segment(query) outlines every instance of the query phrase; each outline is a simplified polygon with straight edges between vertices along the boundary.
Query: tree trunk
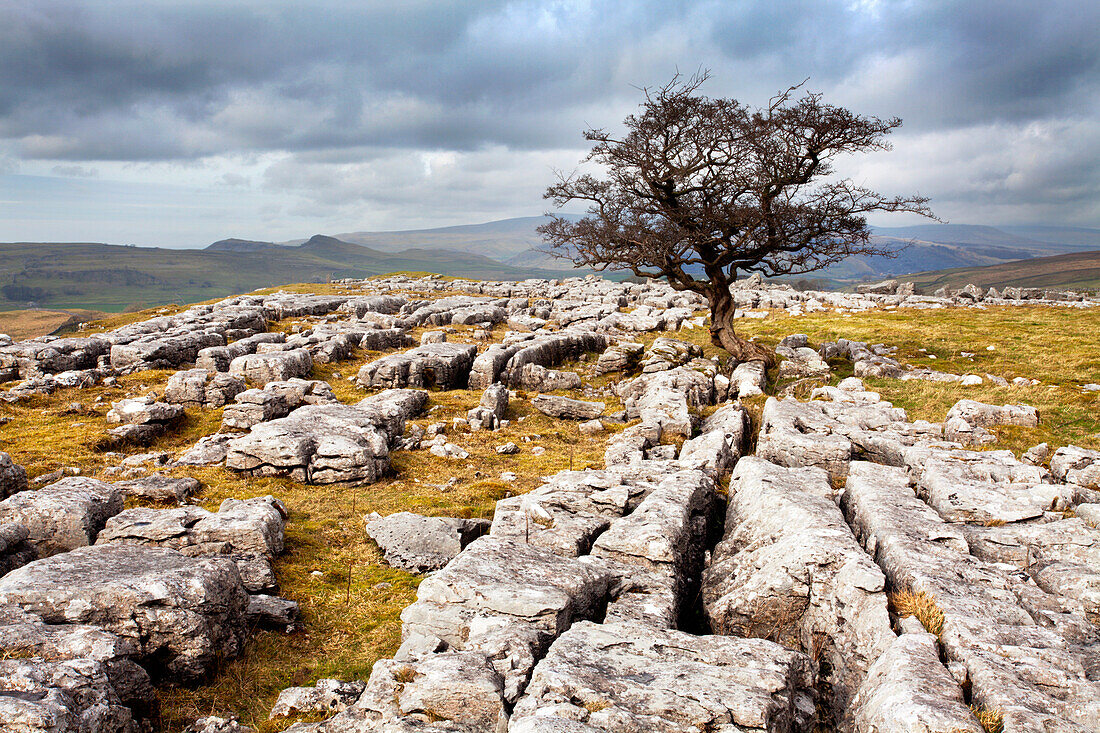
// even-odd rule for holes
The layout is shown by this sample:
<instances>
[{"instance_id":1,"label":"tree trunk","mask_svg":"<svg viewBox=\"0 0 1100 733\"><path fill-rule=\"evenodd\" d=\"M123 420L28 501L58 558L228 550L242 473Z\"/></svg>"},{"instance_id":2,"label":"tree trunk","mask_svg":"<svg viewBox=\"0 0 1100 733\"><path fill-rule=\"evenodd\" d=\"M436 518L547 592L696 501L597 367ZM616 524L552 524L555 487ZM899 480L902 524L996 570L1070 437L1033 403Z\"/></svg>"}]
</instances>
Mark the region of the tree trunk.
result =
<instances>
[{"instance_id":1,"label":"tree trunk","mask_svg":"<svg viewBox=\"0 0 1100 733\"><path fill-rule=\"evenodd\" d=\"M712 343L730 353L738 362L761 361L768 367L774 366L776 359L774 352L767 348L737 335L734 325L736 306L727 286L714 288L707 294L710 305L712 323L710 330Z\"/></svg>"}]
</instances>

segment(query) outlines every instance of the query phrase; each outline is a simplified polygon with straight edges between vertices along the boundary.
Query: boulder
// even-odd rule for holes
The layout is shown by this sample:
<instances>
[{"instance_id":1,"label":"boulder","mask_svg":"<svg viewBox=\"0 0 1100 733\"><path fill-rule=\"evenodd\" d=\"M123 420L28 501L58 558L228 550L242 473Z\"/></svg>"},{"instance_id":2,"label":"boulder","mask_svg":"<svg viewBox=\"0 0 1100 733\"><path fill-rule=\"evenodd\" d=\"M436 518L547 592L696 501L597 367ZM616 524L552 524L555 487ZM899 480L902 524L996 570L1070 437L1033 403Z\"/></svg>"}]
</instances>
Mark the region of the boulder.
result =
<instances>
[{"instance_id":1,"label":"boulder","mask_svg":"<svg viewBox=\"0 0 1100 733\"><path fill-rule=\"evenodd\" d=\"M255 384L264 385L270 382L287 380L295 377L304 378L310 375L313 365L313 361L309 352L304 349L292 349L292 350L253 354L248 354L234 358L229 367L229 373L245 378Z\"/></svg>"},{"instance_id":2,"label":"boulder","mask_svg":"<svg viewBox=\"0 0 1100 733\"><path fill-rule=\"evenodd\" d=\"M143 727L124 703L111 683L106 666L100 662L84 659L56 661L34 657L25 659L0 657L0 685L4 686L0 698L0 717L6 730L22 733L54 733L58 731L109 731L113 733L141 733Z\"/></svg>"},{"instance_id":3,"label":"boulder","mask_svg":"<svg viewBox=\"0 0 1100 733\"><path fill-rule=\"evenodd\" d=\"M137 644L93 626L77 624L50 624L10 603L0 607L0 685L10 693L0 695L0 721L7 723L18 721L31 726L25 730L56 731L49 726L51 721L68 721L76 726L73 730L102 730L130 730L124 725L120 728L111 727L129 717L142 726L131 730L147 730L157 711L157 701L148 673L133 660L138 654ZM14 689L28 694L10 695ZM8 664L17 660L29 665ZM63 669L61 677L52 676ZM82 723L90 728L79 728Z\"/></svg>"},{"instance_id":4,"label":"boulder","mask_svg":"<svg viewBox=\"0 0 1100 733\"><path fill-rule=\"evenodd\" d=\"M168 679L193 682L212 669L219 659L235 657L241 650L246 632L245 614L248 598L235 563L225 559L187 557L175 551L163 548L119 544L85 547L25 565L0 579L0 603L12 603L40 616L47 623L84 624L100 627L136 644L139 659L151 661L151 668Z\"/></svg>"},{"instance_id":5,"label":"boulder","mask_svg":"<svg viewBox=\"0 0 1100 733\"><path fill-rule=\"evenodd\" d=\"M692 413L714 402L714 386L713 377L687 367L679 367L669 370L644 374L619 387L618 393L623 402L627 415L640 417L644 423L659 425L664 433L689 437L693 434L695 419Z\"/></svg>"},{"instance_id":6,"label":"boulder","mask_svg":"<svg viewBox=\"0 0 1100 733\"><path fill-rule=\"evenodd\" d=\"M34 560L39 558L37 550L27 541L30 535L28 529L23 525L17 522L0 522L0 577L5 574Z\"/></svg>"},{"instance_id":7,"label":"boulder","mask_svg":"<svg viewBox=\"0 0 1100 733\"><path fill-rule=\"evenodd\" d=\"M496 384L488 387L483 393L478 407L467 411L467 420L472 430L476 431L482 429L496 430L500 427L508 408L509 396L509 391L504 385Z\"/></svg>"},{"instance_id":8,"label":"boulder","mask_svg":"<svg viewBox=\"0 0 1100 733\"><path fill-rule=\"evenodd\" d=\"M856 291L861 294L878 294L891 295L895 294L899 286L897 279L889 279L877 283L857 285Z\"/></svg>"},{"instance_id":9,"label":"boulder","mask_svg":"<svg viewBox=\"0 0 1100 733\"><path fill-rule=\"evenodd\" d=\"M597 418L602 415L607 406L602 402L588 402L559 396L539 394L531 402L532 406L540 412L554 418L576 420L589 420Z\"/></svg>"},{"instance_id":10,"label":"boulder","mask_svg":"<svg viewBox=\"0 0 1100 733\"><path fill-rule=\"evenodd\" d=\"M529 363L524 365L520 371L518 386L523 389L538 392L545 392L580 388L582 383L580 375L575 372L549 369L535 363Z\"/></svg>"},{"instance_id":11,"label":"boulder","mask_svg":"<svg viewBox=\"0 0 1100 733\"><path fill-rule=\"evenodd\" d=\"M131 399L124 399L112 404L112 408L107 413L106 418L107 424L128 425L169 424L179 419L183 414L183 407L156 401L154 395Z\"/></svg>"},{"instance_id":12,"label":"boulder","mask_svg":"<svg viewBox=\"0 0 1100 733\"><path fill-rule=\"evenodd\" d=\"M215 408L224 406L238 394L245 390L246 386L242 377L221 372L215 372L200 368L175 373L168 381L164 394L166 402L187 407L198 407Z\"/></svg>"},{"instance_id":13,"label":"boulder","mask_svg":"<svg viewBox=\"0 0 1100 733\"><path fill-rule=\"evenodd\" d=\"M27 474L24 468L13 461L8 453L0 452L0 500L19 492L27 490L28 486Z\"/></svg>"},{"instance_id":14,"label":"boulder","mask_svg":"<svg viewBox=\"0 0 1100 733\"><path fill-rule=\"evenodd\" d=\"M235 436L229 433L218 433L200 438L196 444L179 455L172 465L181 466L201 466L218 465L224 463L228 450L228 444Z\"/></svg>"},{"instance_id":15,"label":"boulder","mask_svg":"<svg viewBox=\"0 0 1100 733\"><path fill-rule=\"evenodd\" d=\"M704 421L699 435L684 442L679 454L680 462L688 466L699 467L715 476L728 475L742 455L751 428L750 419L746 410L738 404L723 405Z\"/></svg>"},{"instance_id":16,"label":"boulder","mask_svg":"<svg viewBox=\"0 0 1100 733\"><path fill-rule=\"evenodd\" d=\"M697 636L674 630L657 630L649 626L626 623L595 624L581 621L560 637L536 668L525 694L516 705L509 730L517 733L621 731L625 733L708 730L753 731L808 731L813 712L810 660L804 655L766 640L710 636Z\"/></svg>"},{"instance_id":17,"label":"boulder","mask_svg":"<svg viewBox=\"0 0 1100 733\"><path fill-rule=\"evenodd\" d=\"M65 478L36 490L18 493L0 502L0 522L15 522L24 526L29 534L26 540L42 557L65 552L94 543L108 519L123 510L123 491L115 485L94 479L74 476Z\"/></svg>"},{"instance_id":18,"label":"boulder","mask_svg":"<svg viewBox=\"0 0 1100 733\"><path fill-rule=\"evenodd\" d=\"M201 488L200 482L196 479L189 477L171 477L161 474L152 474L148 476L116 483L115 486L127 497L131 496L155 502L166 502L173 501L181 504L194 496Z\"/></svg>"},{"instance_id":19,"label":"boulder","mask_svg":"<svg viewBox=\"0 0 1100 733\"><path fill-rule=\"evenodd\" d=\"M245 586L252 593L278 589L268 561L282 552L287 511L282 502L269 495L245 500L225 499L216 513L190 506L173 509L134 508L123 511L110 519L97 539L97 544L121 543L149 545L172 548L190 556L226 556L237 562Z\"/></svg>"},{"instance_id":20,"label":"boulder","mask_svg":"<svg viewBox=\"0 0 1100 733\"><path fill-rule=\"evenodd\" d=\"M632 371L637 365L640 360L644 350L644 345L640 343L628 342L621 342L608 347L602 352L596 363L596 374L600 375L608 373Z\"/></svg>"},{"instance_id":21,"label":"boulder","mask_svg":"<svg viewBox=\"0 0 1100 733\"><path fill-rule=\"evenodd\" d=\"M472 344L446 343L432 343L401 353L388 355L365 365L359 370L356 380L361 387L368 388L384 387L389 388L415 387L420 388L457 389L466 387L469 378L471 367L477 354L477 347Z\"/></svg>"},{"instance_id":22,"label":"boulder","mask_svg":"<svg viewBox=\"0 0 1100 733\"><path fill-rule=\"evenodd\" d=\"M1055 452L1050 461L1050 470L1056 480L1076 484L1089 489L1100 489L1100 451L1090 450L1071 445L1060 448Z\"/></svg>"},{"instance_id":23,"label":"boulder","mask_svg":"<svg viewBox=\"0 0 1100 733\"><path fill-rule=\"evenodd\" d=\"M488 531L490 522L486 520L443 517L427 517L407 512L401 512L384 517L374 514L366 518L366 534L379 545L387 563L394 567L412 572L428 572L440 569L453 559L467 544Z\"/></svg>"},{"instance_id":24,"label":"boulder","mask_svg":"<svg viewBox=\"0 0 1100 733\"><path fill-rule=\"evenodd\" d=\"M229 442L226 463L228 468L256 475L287 475L302 483L324 483L347 482L372 483L382 477L389 467L389 446L403 431L405 418L414 401L422 405L424 398L409 390L412 402L385 393L364 401L353 407L341 404L309 405L299 408L286 417L255 425L250 432Z\"/></svg>"},{"instance_id":25,"label":"boulder","mask_svg":"<svg viewBox=\"0 0 1100 733\"><path fill-rule=\"evenodd\" d=\"M359 681L345 682L333 679L320 679L311 687L291 687L281 691L269 715L270 719L329 714L343 711L360 697L365 687L364 683Z\"/></svg>"},{"instance_id":26,"label":"boulder","mask_svg":"<svg viewBox=\"0 0 1100 733\"><path fill-rule=\"evenodd\" d=\"M763 362L753 361L738 364L734 369L730 377L729 398L735 398L745 399L763 394L766 387L766 369Z\"/></svg>"}]
</instances>

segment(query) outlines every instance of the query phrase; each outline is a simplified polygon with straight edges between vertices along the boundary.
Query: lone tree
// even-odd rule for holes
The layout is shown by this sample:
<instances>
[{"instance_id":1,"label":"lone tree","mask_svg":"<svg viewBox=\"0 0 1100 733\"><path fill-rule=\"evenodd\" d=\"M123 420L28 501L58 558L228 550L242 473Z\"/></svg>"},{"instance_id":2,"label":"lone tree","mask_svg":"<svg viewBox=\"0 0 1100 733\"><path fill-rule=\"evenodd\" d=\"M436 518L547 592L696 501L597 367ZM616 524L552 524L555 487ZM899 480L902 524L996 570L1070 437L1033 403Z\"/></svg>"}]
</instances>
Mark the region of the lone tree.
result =
<instances>
[{"instance_id":1,"label":"lone tree","mask_svg":"<svg viewBox=\"0 0 1100 733\"><path fill-rule=\"evenodd\" d=\"M735 304L729 288L740 272L757 272L767 277L812 272L854 255L892 255L896 253L872 243L865 215L875 211L916 213L934 218L924 197L888 197L832 175L831 160L838 155L890 149L885 137L902 123L900 119L867 117L822 102L820 93L805 93L796 100L794 86L772 98L766 108L751 109L733 99L710 99L696 93L709 74L705 71L684 80L679 74L661 88L645 89L640 112L624 119L625 135L618 137L603 129L586 129L584 138L595 143L585 161L601 164L607 175L561 174L544 196L560 207L570 202L588 202L587 215L578 221L555 215L538 229L553 253L597 270L625 268L642 277L665 278L673 288L701 293L710 302L712 341L740 361L775 362L773 353L737 335L734 328Z\"/></svg>"}]
</instances>

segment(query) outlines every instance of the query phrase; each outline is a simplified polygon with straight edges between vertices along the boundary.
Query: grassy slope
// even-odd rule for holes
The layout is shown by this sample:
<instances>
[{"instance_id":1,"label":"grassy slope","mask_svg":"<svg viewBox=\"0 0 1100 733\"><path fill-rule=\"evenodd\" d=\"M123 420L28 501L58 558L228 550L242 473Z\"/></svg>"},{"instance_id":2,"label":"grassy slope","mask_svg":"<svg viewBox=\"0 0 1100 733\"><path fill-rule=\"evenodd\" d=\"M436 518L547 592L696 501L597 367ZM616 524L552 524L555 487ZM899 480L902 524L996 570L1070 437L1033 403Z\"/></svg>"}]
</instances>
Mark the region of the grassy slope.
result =
<instances>
[{"instance_id":1,"label":"grassy slope","mask_svg":"<svg viewBox=\"0 0 1100 733\"><path fill-rule=\"evenodd\" d=\"M991 287L1001 289L1005 287L1091 289L1100 288L1100 251L1069 254L1004 263L978 268L957 268L906 275L902 277L928 293L943 286L958 289L971 282L984 289Z\"/></svg>"},{"instance_id":2,"label":"grassy slope","mask_svg":"<svg viewBox=\"0 0 1100 733\"><path fill-rule=\"evenodd\" d=\"M340 242L300 248L280 248L278 252L230 252L128 247L99 244L0 244L0 287L12 284L43 291L39 294L6 297L0 292L0 309L22 309L29 300L58 308L91 308L115 313L130 304L192 303L287 283L324 282L331 278L362 277L407 270L429 270L450 275L490 279L498 278L555 277L574 274L562 265L555 271L509 266L482 256L467 253L413 249L391 254L375 252L359 246Z\"/></svg>"},{"instance_id":3,"label":"grassy slope","mask_svg":"<svg viewBox=\"0 0 1100 733\"><path fill-rule=\"evenodd\" d=\"M0 311L0 332L9 335L15 340L21 340L49 334L62 327L80 320L89 320L101 317L106 314L98 311L80 310L66 310L60 311L41 309L31 310Z\"/></svg>"},{"instance_id":4,"label":"grassy slope","mask_svg":"<svg viewBox=\"0 0 1100 733\"><path fill-rule=\"evenodd\" d=\"M569 467L601 466L605 436L585 437L571 423L549 420L518 399L510 407L511 425L498 433L452 434L449 421L477 403L478 392L433 393L428 414L416 423L446 422L450 438L472 453L467 461L443 461L423 451L395 454L396 475L370 487L302 486L284 479L249 479L219 468L184 471L205 483L199 502L214 510L223 498L275 494L288 504L287 551L276 564L283 594L302 603L304 628L292 634L259 631L242 658L227 663L218 675L195 689L161 690L165 730L178 731L199 715L233 712L265 733L288 726L264 720L279 689L329 676L366 679L375 660L393 654L400 640L400 610L414 599L418 577L386 567L362 530L363 515L375 510L383 514L405 509L439 515L490 516L494 502L509 492L526 492L539 484L539 478ZM876 380L869 383L916 418L940 420L950 405L963 396L994 402L1025 402L1039 407L1043 423L1038 429L1000 428L1001 445L1019 452L1040 441L1100 448L1100 396L1082 394L1079 384L1100 379L1100 311L1025 307L828 314L746 320L741 329L769 344L794 331L807 333L813 342L844 337L898 345L902 360L952 371L1033 377L1043 380L1042 387L1019 389ZM105 432L106 403L83 415L64 414L64 407L75 400L91 407L97 395L111 400L152 390L162 394L168 370L124 376L117 387L65 391L13 405L0 404L0 414L13 420L0 428L0 443L35 476L66 465L79 465L92 476L109 462L91 447ZM221 410L188 410L185 424L153 448L178 451L218 427ZM315 376L329 380L342 401L352 403L366 394L346 379L379 354L362 352L348 362L317 369ZM708 355L717 354L704 329L680 332L679 337L702 344ZM492 447L510 440L524 448L517 456L498 456ZM500 471L514 471L520 478L510 485L499 481ZM470 328L461 327L453 340L469 340ZM534 457L528 447L537 444L548 450ZM961 351L977 352L973 358L961 357ZM749 406L758 415L761 399ZM588 380L600 385L613 377ZM838 369L834 382L847 372Z\"/></svg>"}]
</instances>

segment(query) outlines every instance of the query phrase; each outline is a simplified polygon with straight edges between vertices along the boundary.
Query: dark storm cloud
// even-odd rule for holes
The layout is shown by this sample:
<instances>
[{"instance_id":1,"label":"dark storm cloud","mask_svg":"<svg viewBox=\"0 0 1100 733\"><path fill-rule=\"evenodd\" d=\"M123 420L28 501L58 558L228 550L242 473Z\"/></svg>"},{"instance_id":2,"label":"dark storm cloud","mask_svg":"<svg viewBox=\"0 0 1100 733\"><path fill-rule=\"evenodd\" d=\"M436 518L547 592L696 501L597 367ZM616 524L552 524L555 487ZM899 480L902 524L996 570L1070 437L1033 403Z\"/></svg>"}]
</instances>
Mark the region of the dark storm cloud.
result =
<instances>
[{"instance_id":1,"label":"dark storm cloud","mask_svg":"<svg viewBox=\"0 0 1100 733\"><path fill-rule=\"evenodd\" d=\"M809 77L808 87L864 113L906 118L898 139L904 182L941 185L969 207L976 196L1002 204L1050 196L1035 189L1065 168L1064 201L1083 202L1100 190L1100 139L1092 122L1100 111L1100 4L1087 0L1038 3L1001 0L708 1L576 1L232 2L59 2L55 0L9 0L0 9L0 154L24 161L189 161L214 156L282 154L279 164L266 172L231 173L230 181L256 180L272 190L306 196L316 207L349 206L360 200L394 208L428 185L435 194L476 195L476 209L489 211L494 195L506 203L544 186L548 167L577 159L584 126L613 126L638 102L637 85L662 83L674 72L710 67L714 72L705 92L761 104L776 90ZM438 161L426 165L422 155L433 150L459 153L458 165L477 176L474 186ZM1025 141L1037 160L1004 162ZM500 182L497 192L481 166L494 166ZM381 183L388 170L398 182L388 188ZM941 150L955 150L958 160L943 159Z\"/></svg>"},{"instance_id":2,"label":"dark storm cloud","mask_svg":"<svg viewBox=\"0 0 1100 733\"><path fill-rule=\"evenodd\" d=\"M1014 119L1083 111L1095 96L1100 5L1084 3L824 3L816 0L782 3L506 3L502 2L314 3L69 3L22 0L0 9L0 67L0 135L20 141L29 158L148 159L198 156L247 149L307 150L370 144L467 149L493 142L528 149L573 143L582 116L607 100L631 95L630 85L664 80L677 60L688 70L707 64L733 93L745 87L755 98L809 75L814 88L837 84L875 55L911 54L919 67L909 85L884 100L926 128L989 119ZM750 80L723 73L724 67L743 68L760 63ZM657 63L639 60L639 50Z\"/></svg>"}]
</instances>

